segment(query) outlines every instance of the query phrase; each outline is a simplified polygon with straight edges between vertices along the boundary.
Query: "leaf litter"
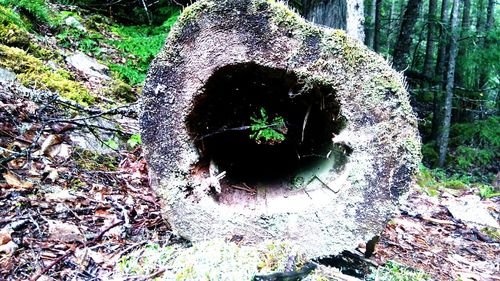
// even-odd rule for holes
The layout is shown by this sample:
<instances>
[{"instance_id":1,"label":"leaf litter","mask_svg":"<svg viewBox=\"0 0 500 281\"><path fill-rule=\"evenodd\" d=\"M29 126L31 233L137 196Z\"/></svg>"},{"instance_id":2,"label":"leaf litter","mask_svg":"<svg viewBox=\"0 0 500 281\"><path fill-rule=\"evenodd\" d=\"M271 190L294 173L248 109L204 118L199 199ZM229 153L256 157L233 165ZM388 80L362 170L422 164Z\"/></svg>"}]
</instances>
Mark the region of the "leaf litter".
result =
<instances>
[{"instance_id":1,"label":"leaf litter","mask_svg":"<svg viewBox=\"0 0 500 281\"><path fill-rule=\"evenodd\" d=\"M85 138L96 138L104 143L98 136L107 136L117 128L128 128L124 135L136 135L138 130L131 122L137 120L133 109L117 110L87 109L64 100L53 94L22 88L18 85L0 84L0 280L108 280L113 278L118 263L131 252L141 252L151 242L164 246L179 242L179 238L173 235L167 222L161 216L161 204L149 185L147 165L139 145L131 151L126 149L108 150L105 155L81 146L70 137L76 133ZM436 198L415 189L411 192L407 204L401 208L401 214L389 222L380 239L374 255L370 259L370 263L382 266L393 261L424 271L436 280L500 280L500 250L498 237L491 237L484 228L469 225L453 216L448 209L450 201L459 201L465 196L476 196L474 189L455 195L442 190ZM476 201L498 222L500 209L498 197ZM165 270L159 266L149 274L150 278L161 276ZM119 126L118 120L126 120L126 126Z\"/></svg>"}]
</instances>

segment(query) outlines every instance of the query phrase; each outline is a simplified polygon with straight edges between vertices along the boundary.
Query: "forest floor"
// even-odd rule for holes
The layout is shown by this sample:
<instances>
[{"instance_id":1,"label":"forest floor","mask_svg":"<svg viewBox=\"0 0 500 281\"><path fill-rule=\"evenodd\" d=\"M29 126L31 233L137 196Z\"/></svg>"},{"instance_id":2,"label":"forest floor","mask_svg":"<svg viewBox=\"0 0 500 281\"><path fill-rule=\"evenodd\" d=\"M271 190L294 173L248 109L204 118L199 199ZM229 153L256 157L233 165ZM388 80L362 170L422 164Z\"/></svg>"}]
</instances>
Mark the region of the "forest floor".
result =
<instances>
[{"instance_id":1,"label":"forest floor","mask_svg":"<svg viewBox=\"0 0 500 281\"><path fill-rule=\"evenodd\" d=\"M164 266L153 264L139 273L127 270L129 257L156 246L181 245L189 248L189 243L173 234L168 223L161 215L162 206L149 184L147 164L142 156L137 120L137 104L129 97L138 92L152 53L144 42L155 41L155 48L160 49L165 34L158 34L156 29L148 28L151 40L135 36L145 30L126 27L110 27L107 19L99 15L97 23L87 21L94 16L82 14L73 8L69 8L63 21L68 25L56 36L48 34L40 39L10 26L7 34L16 35L0 39L0 280L148 280L166 274ZM388 224L381 237L375 253L369 260L372 272L364 277L373 280L500 280L500 242L498 232L494 227L475 226L453 216L449 206L462 206L456 202L468 202L487 213L497 225L500 217L500 197L486 199L478 195L479 187L463 185L458 189L435 188L429 189L424 185L412 188L408 202L401 207L401 213ZM79 51L108 64L115 74L86 73L64 60ZM139 62L146 69L130 71ZM357 270L353 267L341 269L346 274ZM5 69L15 72L17 80L11 79L12 73L5 74ZM46 79L57 79L61 84L53 84ZM68 8L60 5L56 9ZM43 81L42 85L32 81ZM112 94L102 94L105 90Z\"/></svg>"},{"instance_id":2,"label":"forest floor","mask_svg":"<svg viewBox=\"0 0 500 281\"><path fill-rule=\"evenodd\" d=\"M74 140L82 129L69 121L87 119L97 124L119 117L108 115L99 116L98 110L66 109L80 111L84 116L68 118L60 109L68 105L59 97L38 91L18 91L23 88L14 83L0 83L0 106L2 141L3 153L12 157L11 161L5 161L0 184L0 280L36 280L71 279L86 280L111 280L126 255L150 244L166 245L186 242L172 234L168 224L161 216L161 205L148 183L148 169L139 147L101 152L81 149ZM453 190L440 189L433 197L415 186L410 195L408 202L401 207L401 213L388 224L381 237L374 256L370 258L372 263L393 271L412 271L407 266L424 272L435 280L500 280L500 250L498 238L454 218L448 210L449 202L472 197L498 219L500 215L500 197L480 200L476 190L468 188ZM131 280L148 279L146 275L127 277ZM161 274L163 269L159 267L148 274ZM32 101L35 95L46 101L42 103ZM89 131L83 138L90 139L94 137ZM128 119L129 126L134 119Z\"/></svg>"}]
</instances>

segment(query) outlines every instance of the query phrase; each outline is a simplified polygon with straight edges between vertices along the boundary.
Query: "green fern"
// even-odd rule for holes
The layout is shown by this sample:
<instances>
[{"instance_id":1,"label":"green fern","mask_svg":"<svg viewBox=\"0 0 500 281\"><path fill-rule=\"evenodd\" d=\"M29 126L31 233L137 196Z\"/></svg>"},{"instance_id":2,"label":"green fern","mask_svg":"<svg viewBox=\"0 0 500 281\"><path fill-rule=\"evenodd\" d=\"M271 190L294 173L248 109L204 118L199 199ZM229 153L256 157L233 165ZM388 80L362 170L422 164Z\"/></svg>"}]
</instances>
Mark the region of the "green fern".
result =
<instances>
[{"instance_id":1,"label":"green fern","mask_svg":"<svg viewBox=\"0 0 500 281\"><path fill-rule=\"evenodd\" d=\"M270 123L269 118L265 109L261 107L260 112L260 117L250 117L251 121L252 121L251 130L253 132L250 136L250 138L255 140L258 144L263 143L273 145L276 143L280 143L285 140L285 135L287 131L286 125L283 117L279 116L274 117Z\"/></svg>"}]
</instances>

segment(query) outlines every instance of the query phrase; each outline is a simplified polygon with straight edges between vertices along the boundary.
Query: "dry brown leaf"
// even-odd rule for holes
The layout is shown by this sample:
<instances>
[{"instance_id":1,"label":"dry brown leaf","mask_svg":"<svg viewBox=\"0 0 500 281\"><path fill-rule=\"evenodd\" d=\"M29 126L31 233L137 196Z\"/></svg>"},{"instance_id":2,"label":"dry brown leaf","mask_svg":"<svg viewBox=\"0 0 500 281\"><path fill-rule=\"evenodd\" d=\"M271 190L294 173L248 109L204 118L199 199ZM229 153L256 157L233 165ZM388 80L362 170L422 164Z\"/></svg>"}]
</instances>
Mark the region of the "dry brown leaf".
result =
<instances>
[{"instance_id":1,"label":"dry brown leaf","mask_svg":"<svg viewBox=\"0 0 500 281\"><path fill-rule=\"evenodd\" d=\"M32 188L34 184L28 181L23 181L16 175L10 172L7 172L3 174L3 176L8 185L13 188L20 189Z\"/></svg>"},{"instance_id":2,"label":"dry brown leaf","mask_svg":"<svg viewBox=\"0 0 500 281\"><path fill-rule=\"evenodd\" d=\"M46 153L50 147L55 145L61 143L63 139L60 135L49 135L44 141L42 144L40 149L38 153L41 155L47 154Z\"/></svg>"},{"instance_id":3,"label":"dry brown leaf","mask_svg":"<svg viewBox=\"0 0 500 281\"><path fill-rule=\"evenodd\" d=\"M53 159L58 158L62 160L67 160L71 155L71 146L67 144L59 144L57 145L52 146L44 153L48 156Z\"/></svg>"},{"instance_id":4,"label":"dry brown leaf","mask_svg":"<svg viewBox=\"0 0 500 281\"><path fill-rule=\"evenodd\" d=\"M49 231L50 239L54 241L67 242L72 242L77 241L82 242L85 240L84 236L76 225L68 223L65 223L58 221L49 220Z\"/></svg>"},{"instance_id":5,"label":"dry brown leaf","mask_svg":"<svg viewBox=\"0 0 500 281\"><path fill-rule=\"evenodd\" d=\"M0 233L0 245L2 245L6 244L12 240L10 233L6 231L2 230Z\"/></svg>"},{"instance_id":6,"label":"dry brown leaf","mask_svg":"<svg viewBox=\"0 0 500 281\"><path fill-rule=\"evenodd\" d=\"M11 255L18 249L18 245L12 241L9 241L9 242L3 245L0 245L0 253L6 253L7 255Z\"/></svg>"}]
</instances>

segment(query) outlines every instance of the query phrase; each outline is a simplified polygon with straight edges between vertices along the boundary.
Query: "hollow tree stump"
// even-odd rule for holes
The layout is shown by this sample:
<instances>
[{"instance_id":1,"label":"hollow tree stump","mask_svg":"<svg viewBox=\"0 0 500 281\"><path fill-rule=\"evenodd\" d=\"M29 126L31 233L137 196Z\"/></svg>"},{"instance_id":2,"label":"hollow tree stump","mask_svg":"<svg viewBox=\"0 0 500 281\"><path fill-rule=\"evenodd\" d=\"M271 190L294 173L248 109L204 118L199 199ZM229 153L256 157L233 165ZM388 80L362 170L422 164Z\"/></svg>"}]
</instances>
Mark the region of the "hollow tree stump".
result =
<instances>
[{"instance_id":1,"label":"hollow tree stump","mask_svg":"<svg viewBox=\"0 0 500 281\"><path fill-rule=\"evenodd\" d=\"M148 162L153 186L165 203L164 212L173 229L182 236L195 242L215 238L226 238L250 244L268 240L288 240L303 248L309 257L336 254L344 250L352 250L380 233L397 208L399 199L408 191L420 160L420 142L417 131L417 121L410 105L402 76L391 68L384 59L340 30L326 29L308 23L279 3L265 0L201 0L184 10L169 35L165 47L152 64L143 92L143 107L141 122L145 156Z\"/></svg>"}]
</instances>

